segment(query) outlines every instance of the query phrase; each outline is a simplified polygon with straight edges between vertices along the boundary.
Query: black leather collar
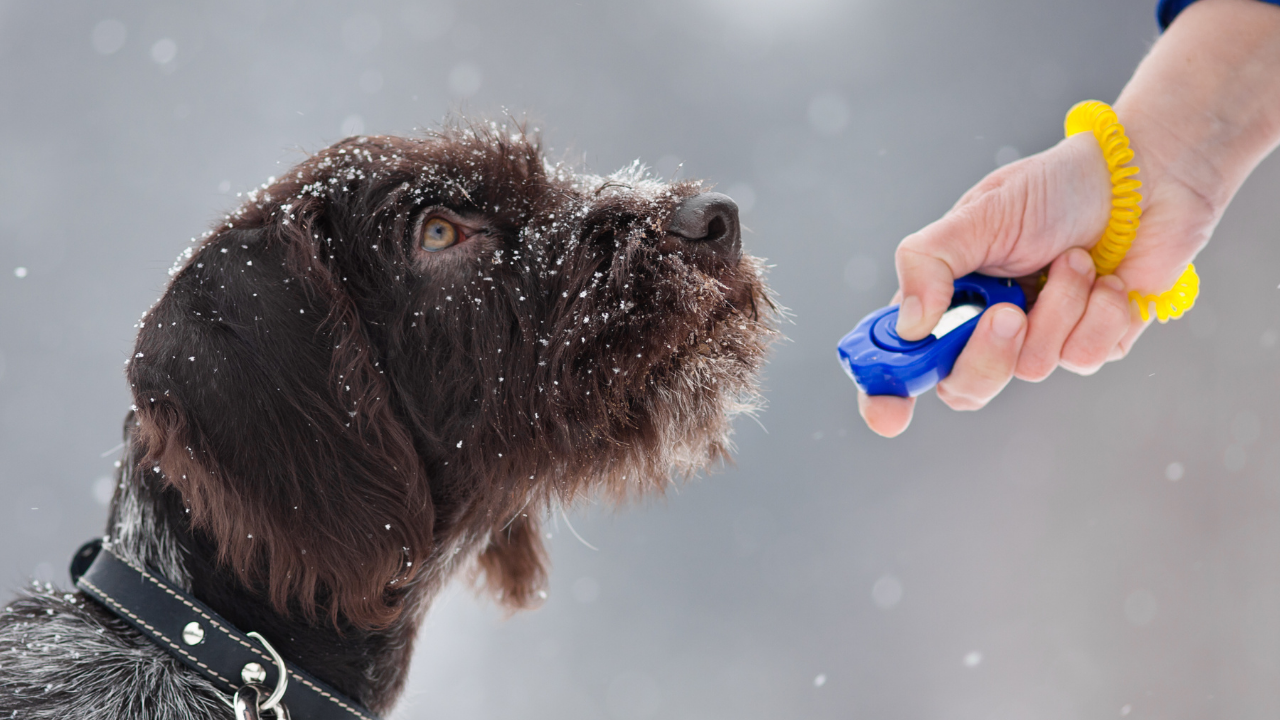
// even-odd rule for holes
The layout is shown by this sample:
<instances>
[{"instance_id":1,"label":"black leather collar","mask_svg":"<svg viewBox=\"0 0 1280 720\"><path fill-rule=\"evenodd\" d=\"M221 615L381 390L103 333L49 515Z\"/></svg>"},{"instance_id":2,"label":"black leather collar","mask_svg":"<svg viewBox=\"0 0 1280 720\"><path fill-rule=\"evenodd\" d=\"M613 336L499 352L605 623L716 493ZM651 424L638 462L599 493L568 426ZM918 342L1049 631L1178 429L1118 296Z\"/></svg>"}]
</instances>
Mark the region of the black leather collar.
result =
<instances>
[{"instance_id":1,"label":"black leather collar","mask_svg":"<svg viewBox=\"0 0 1280 720\"><path fill-rule=\"evenodd\" d=\"M276 687L278 672L275 662L263 645L252 639L159 573L138 566L116 555L98 539L82 547L74 557L71 568L72 579L80 589L127 622L156 644L230 694L246 683L245 676L258 675L257 682L269 689ZM283 701L293 718L300 720L380 720L377 716L286 660L289 681Z\"/></svg>"}]
</instances>

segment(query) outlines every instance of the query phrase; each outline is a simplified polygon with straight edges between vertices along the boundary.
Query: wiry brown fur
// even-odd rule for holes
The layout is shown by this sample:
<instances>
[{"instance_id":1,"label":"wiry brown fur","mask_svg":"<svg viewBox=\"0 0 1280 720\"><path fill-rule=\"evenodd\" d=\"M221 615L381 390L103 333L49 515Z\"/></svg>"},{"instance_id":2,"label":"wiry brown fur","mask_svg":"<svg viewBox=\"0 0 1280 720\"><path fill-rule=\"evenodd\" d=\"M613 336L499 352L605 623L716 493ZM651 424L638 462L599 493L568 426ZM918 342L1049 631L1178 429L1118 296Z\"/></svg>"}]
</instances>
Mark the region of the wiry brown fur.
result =
<instances>
[{"instance_id":1,"label":"wiry brown fur","mask_svg":"<svg viewBox=\"0 0 1280 720\"><path fill-rule=\"evenodd\" d=\"M538 144L517 127L452 127L423 138L355 137L321 151L249 196L247 203L185 255L162 299L144 316L128 373L137 412L123 481L173 531L195 591L234 621L267 626L295 656L331 657L345 643L362 651L311 670L380 711L399 693L420 611L453 573L474 560L494 594L511 608L532 606L547 577L539 521L547 509L598 490L617 500L656 489L727 455L730 419L756 402L756 377L771 337L773 312L756 259L673 237L666 227L677 204L703 191L697 182L662 184L636 168L608 177L583 176L544 161ZM425 253L415 242L415 222L433 206L484 226L472 240L439 253Z\"/></svg>"}]
</instances>

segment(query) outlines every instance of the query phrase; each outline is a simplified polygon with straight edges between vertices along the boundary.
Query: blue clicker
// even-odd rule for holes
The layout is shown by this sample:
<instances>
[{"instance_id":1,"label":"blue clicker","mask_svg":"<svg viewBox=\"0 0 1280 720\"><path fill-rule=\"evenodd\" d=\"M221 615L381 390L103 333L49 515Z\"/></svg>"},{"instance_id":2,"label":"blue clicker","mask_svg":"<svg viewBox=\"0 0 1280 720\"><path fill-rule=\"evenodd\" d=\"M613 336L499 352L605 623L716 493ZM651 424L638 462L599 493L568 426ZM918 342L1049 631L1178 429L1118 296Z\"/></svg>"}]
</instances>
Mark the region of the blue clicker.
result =
<instances>
[{"instance_id":1,"label":"blue clicker","mask_svg":"<svg viewBox=\"0 0 1280 720\"><path fill-rule=\"evenodd\" d=\"M974 304L982 308L981 312L940 337L931 335L917 341L905 341L896 334L899 305L882 308L865 317L839 342L838 351L845 370L859 387L869 395L917 396L931 388L950 373L958 356L971 336L986 308L1001 303L1011 303L1026 311L1026 297L1021 287L1011 279L989 277L974 273L955 280L951 308Z\"/></svg>"}]
</instances>

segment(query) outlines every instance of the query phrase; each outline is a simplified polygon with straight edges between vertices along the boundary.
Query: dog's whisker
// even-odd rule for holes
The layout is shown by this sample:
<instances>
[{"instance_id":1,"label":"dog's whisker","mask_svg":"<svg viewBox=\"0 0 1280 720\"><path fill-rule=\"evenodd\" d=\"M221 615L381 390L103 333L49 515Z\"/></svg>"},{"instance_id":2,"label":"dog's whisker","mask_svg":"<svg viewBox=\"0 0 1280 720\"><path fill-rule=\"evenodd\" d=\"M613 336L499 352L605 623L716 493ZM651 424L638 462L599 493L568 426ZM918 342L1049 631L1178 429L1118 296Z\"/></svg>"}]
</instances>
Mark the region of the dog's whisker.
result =
<instances>
[{"instance_id":1,"label":"dog's whisker","mask_svg":"<svg viewBox=\"0 0 1280 720\"><path fill-rule=\"evenodd\" d=\"M765 434L770 434L767 428L759 418L757 412L752 408L747 408L739 413L749 418L757 424Z\"/></svg>"},{"instance_id":2,"label":"dog's whisker","mask_svg":"<svg viewBox=\"0 0 1280 720\"><path fill-rule=\"evenodd\" d=\"M576 531L569 520L564 508L560 508L560 515L564 520L568 529L579 542L588 548L594 551L598 551L599 549L588 542Z\"/></svg>"},{"instance_id":3,"label":"dog's whisker","mask_svg":"<svg viewBox=\"0 0 1280 720\"><path fill-rule=\"evenodd\" d=\"M509 521L503 526L502 531L507 531L511 526L521 515L528 506L532 500L532 495L529 495L522 506L514 513Z\"/></svg>"}]
</instances>

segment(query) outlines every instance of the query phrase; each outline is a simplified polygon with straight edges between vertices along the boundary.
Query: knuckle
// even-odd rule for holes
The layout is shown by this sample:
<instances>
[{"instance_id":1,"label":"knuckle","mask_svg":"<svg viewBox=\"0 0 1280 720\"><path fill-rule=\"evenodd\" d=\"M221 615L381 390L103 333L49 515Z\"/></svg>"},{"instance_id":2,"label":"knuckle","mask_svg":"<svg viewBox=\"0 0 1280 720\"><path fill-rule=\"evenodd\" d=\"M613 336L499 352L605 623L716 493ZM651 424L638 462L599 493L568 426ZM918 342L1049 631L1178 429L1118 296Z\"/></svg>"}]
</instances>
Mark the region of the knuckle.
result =
<instances>
[{"instance_id":1,"label":"knuckle","mask_svg":"<svg viewBox=\"0 0 1280 720\"><path fill-rule=\"evenodd\" d=\"M1096 373L1102 365L1101 361L1095 362L1086 357L1082 357L1077 353L1065 353L1059 364L1072 373L1082 376L1090 376Z\"/></svg>"},{"instance_id":2,"label":"knuckle","mask_svg":"<svg viewBox=\"0 0 1280 720\"><path fill-rule=\"evenodd\" d=\"M1071 269L1064 257L1061 267L1051 268L1051 274L1046 286L1044 294L1058 297L1060 305L1078 308L1077 312L1082 312L1089 299L1092 288L1092 278L1087 274L1082 275Z\"/></svg>"},{"instance_id":3,"label":"knuckle","mask_svg":"<svg viewBox=\"0 0 1280 720\"><path fill-rule=\"evenodd\" d=\"M915 233L904 238L895 251L894 256L894 263L901 283L918 284L918 277L921 269L929 260L931 256L916 245L921 244L920 233Z\"/></svg>"},{"instance_id":4,"label":"knuckle","mask_svg":"<svg viewBox=\"0 0 1280 720\"><path fill-rule=\"evenodd\" d=\"M943 403L951 409L955 411L972 411L980 408L972 399L963 397L949 396L944 398L940 392L939 396Z\"/></svg>"},{"instance_id":5,"label":"knuckle","mask_svg":"<svg viewBox=\"0 0 1280 720\"><path fill-rule=\"evenodd\" d=\"M937 394L940 400L950 408L957 411L968 411L980 409L986 405L989 399L983 398L970 393L956 391L948 384L940 383L937 387Z\"/></svg>"},{"instance_id":6,"label":"knuckle","mask_svg":"<svg viewBox=\"0 0 1280 720\"><path fill-rule=\"evenodd\" d=\"M1041 314L1039 324L1032 327L1015 364L1014 375L1024 381L1039 382L1049 377L1058 365L1070 329L1061 325L1048 325Z\"/></svg>"},{"instance_id":7,"label":"knuckle","mask_svg":"<svg viewBox=\"0 0 1280 720\"><path fill-rule=\"evenodd\" d=\"M921 249L926 240L924 234L920 232L915 232L904 237L897 247L894 254L896 265L901 266L906 263L911 263L928 254Z\"/></svg>"},{"instance_id":8,"label":"knuckle","mask_svg":"<svg viewBox=\"0 0 1280 720\"><path fill-rule=\"evenodd\" d=\"M949 385L942 382L937 385L935 389L938 397L942 402L953 409L957 409L956 404L963 401L962 396L952 391Z\"/></svg>"},{"instance_id":9,"label":"knuckle","mask_svg":"<svg viewBox=\"0 0 1280 720\"><path fill-rule=\"evenodd\" d=\"M1048 378L1056 367L1056 363L1047 358L1037 355L1020 361L1015 371L1015 376L1024 381L1038 383Z\"/></svg>"},{"instance_id":10,"label":"knuckle","mask_svg":"<svg viewBox=\"0 0 1280 720\"><path fill-rule=\"evenodd\" d=\"M1125 291L1113 288L1107 283L1099 281L1094 284L1092 300L1097 302L1100 311L1104 312L1108 320L1119 320L1127 325L1129 318L1129 301Z\"/></svg>"},{"instance_id":11,"label":"knuckle","mask_svg":"<svg viewBox=\"0 0 1280 720\"><path fill-rule=\"evenodd\" d=\"M1124 294L1114 291L1110 291L1105 299L1105 307L1108 319L1113 324L1119 326L1128 326L1130 314L1128 300Z\"/></svg>"},{"instance_id":12,"label":"knuckle","mask_svg":"<svg viewBox=\"0 0 1280 720\"><path fill-rule=\"evenodd\" d=\"M968 412L980 410L986 406L988 400L983 400L975 398L966 398L965 400L952 406L954 410L962 412Z\"/></svg>"}]
</instances>

